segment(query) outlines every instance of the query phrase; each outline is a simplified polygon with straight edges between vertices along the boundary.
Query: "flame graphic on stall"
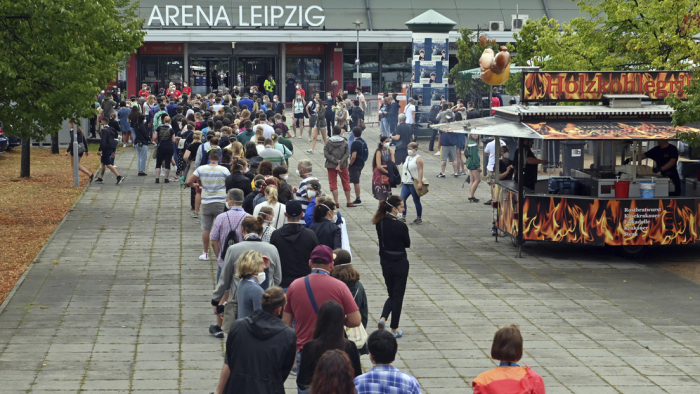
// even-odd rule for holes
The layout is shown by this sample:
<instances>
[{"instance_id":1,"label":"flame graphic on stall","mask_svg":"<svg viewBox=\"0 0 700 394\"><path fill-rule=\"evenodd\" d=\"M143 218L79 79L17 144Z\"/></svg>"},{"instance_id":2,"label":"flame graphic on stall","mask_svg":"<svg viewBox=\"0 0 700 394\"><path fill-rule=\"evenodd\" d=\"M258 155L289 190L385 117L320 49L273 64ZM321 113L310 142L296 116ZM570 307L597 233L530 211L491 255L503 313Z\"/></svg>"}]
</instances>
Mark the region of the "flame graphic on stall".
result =
<instances>
[{"instance_id":1,"label":"flame graphic on stall","mask_svg":"<svg viewBox=\"0 0 700 394\"><path fill-rule=\"evenodd\" d=\"M539 123L527 123L527 125L546 139L661 139L668 139L673 138L679 132L697 132L698 130L692 127L680 126L676 127L666 124L660 124L640 122L629 123L613 122L609 122L601 123L597 122L583 123L553 123L541 122Z\"/></svg>"},{"instance_id":2,"label":"flame graphic on stall","mask_svg":"<svg viewBox=\"0 0 700 394\"><path fill-rule=\"evenodd\" d=\"M588 244L627 245L655 245L686 244L698 241L698 211L700 207L697 200L652 200L648 202L641 200L593 200L558 198L552 197L543 199L528 197L524 201L523 238L527 240L534 240Z\"/></svg>"},{"instance_id":3,"label":"flame graphic on stall","mask_svg":"<svg viewBox=\"0 0 700 394\"><path fill-rule=\"evenodd\" d=\"M565 101L588 100L600 100L604 94L646 94L652 99L661 99L671 94L676 94L682 98L686 97L681 88L690 83L690 74L685 72L554 72L526 72L524 76L524 101Z\"/></svg>"}]
</instances>

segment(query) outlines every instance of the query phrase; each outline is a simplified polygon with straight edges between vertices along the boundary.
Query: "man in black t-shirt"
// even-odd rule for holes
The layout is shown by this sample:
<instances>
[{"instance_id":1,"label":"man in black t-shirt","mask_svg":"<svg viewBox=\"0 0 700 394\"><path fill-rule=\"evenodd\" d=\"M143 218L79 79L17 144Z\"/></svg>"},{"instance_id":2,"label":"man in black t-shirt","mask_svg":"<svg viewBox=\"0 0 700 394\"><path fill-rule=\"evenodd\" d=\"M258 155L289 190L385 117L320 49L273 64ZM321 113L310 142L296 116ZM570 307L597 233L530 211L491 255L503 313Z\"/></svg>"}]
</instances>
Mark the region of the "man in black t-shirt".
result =
<instances>
[{"instance_id":1,"label":"man in black t-shirt","mask_svg":"<svg viewBox=\"0 0 700 394\"><path fill-rule=\"evenodd\" d=\"M525 187L534 190L537 179L537 166L540 164L546 164L550 163L546 160L537 159L531 149L534 142L532 139L525 139L524 144L526 152L524 175L523 183ZM519 157L519 150L516 150L513 159L515 168L517 168ZM514 176L514 182L519 182L519 175L516 169Z\"/></svg>"},{"instance_id":2,"label":"man in black t-shirt","mask_svg":"<svg viewBox=\"0 0 700 394\"><path fill-rule=\"evenodd\" d=\"M653 170L654 173L660 173L662 176L670 179L674 186L674 192L669 192L669 196L680 196L681 188L680 178L677 168L677 162L679 157L679 153L677 147L669 143L668 140L659 140L658 145L645 153L641 151L639 159L642 160L646 158L652 159L655 163Z\"/></svg>"},{"instance_id":3,"label":"man in black t-shirt","mask_svg":"<svg viewBox=\"0 0 700 394\"><path fill-rule=\"evenodd\" d=\"M364 152L368 153L368 147L365 141L361 138L362 130L360 127L353 127L352 132L355 138L350 148L350 154L349 167L348 167L350 183L352 183L355 191L356 199L353 204L357 206L361 205L360 192L360 175L367 159Z\"/></svg>"}]
</instances>

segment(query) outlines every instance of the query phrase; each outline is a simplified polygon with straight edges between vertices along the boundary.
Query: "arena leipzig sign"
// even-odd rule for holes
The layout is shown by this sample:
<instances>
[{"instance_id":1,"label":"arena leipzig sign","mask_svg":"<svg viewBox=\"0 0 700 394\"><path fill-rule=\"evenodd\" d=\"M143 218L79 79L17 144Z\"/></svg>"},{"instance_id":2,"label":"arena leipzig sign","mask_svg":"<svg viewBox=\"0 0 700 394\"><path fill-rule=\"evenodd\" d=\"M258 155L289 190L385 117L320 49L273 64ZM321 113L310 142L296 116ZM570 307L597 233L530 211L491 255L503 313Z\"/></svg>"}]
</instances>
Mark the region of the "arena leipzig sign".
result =
<instances>
[{"instance_id":1,"label":"arena leipzig sign","mask_svg":"<svg viewBox=\"0 0 700 394\"><path fill-rule=\"evenodd\" d=\"M234 22L233 26L248 27L298 27L306 25L314 27L321 26L325 20L324 9L315 5L307 7L290 5L282 6L252 5L248 7L238 6L237 20L233 14L229 14L225 6L207 6L183 5L179 6L169 5L162 6L154 5L147 23L148 26L174 26L178 27L211 26L232 26L232 19Z\"/></svg>"}]
</instances>

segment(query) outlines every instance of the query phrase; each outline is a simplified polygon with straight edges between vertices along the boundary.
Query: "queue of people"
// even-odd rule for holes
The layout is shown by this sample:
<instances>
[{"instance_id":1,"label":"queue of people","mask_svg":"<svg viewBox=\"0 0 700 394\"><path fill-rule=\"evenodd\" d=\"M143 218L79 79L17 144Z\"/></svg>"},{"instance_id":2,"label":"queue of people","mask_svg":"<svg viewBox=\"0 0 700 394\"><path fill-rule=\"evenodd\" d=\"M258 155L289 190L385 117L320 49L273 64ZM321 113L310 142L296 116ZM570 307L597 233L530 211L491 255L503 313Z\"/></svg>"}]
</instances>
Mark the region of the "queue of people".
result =
<instances>
[{"instance_id":1,"label":"queue of people","mask_svg":"<svg viewBox=\"0 0 700 394\"><path fill-rule=\"evenodd\" d=\"M417 379L392 366L398 350L398 340L404 336L400 324L410 267L408 250L411 246L407 201L411 195L416 212L414 226L422 223L421 197L428 191L423 159L419 154L414 129L415 107L412 101L403 114L395 114L396 100L387 97L386 127L373 154L362 137L364 126L363 98L350 103L345 94L305 103L303 92L298 92L299 108L294 107L294 124L289 128L284 114L267 112L269 101L245 92L241 98L213 95L190 102L186 95L146 99L136 120L132 142L137 150L139 176L145 176L146 155L141 163L141 155L151 143L156 145L156 183L160 183L160 171L164 171L164 184L178 178L191 191L190 208L202 231L202 261L210 261L212 252L217 262L216 287L211 296L213 319L208 331L214 338L226 338L226 352L215 393L282 393L290 374L295 375L298 393L421 393ZM337 177L341 180L347 209L360 205L360 179L367 160L372 160L372 195L379 203L372 220L376 231L379 259L387 295L376 323L377 330L368 335L367 328L370 323L368 296L353 261L346 219L341 215ZM501 362L501 366L474 379L474 392L511 392L503 380L514 379L533 393L545 392L541 378L528 367L516 364L522 355L522 339L517 327L508 327L497 332L491 356ZM328 188L319 181L309 160L296 161L299 184L293 188L288 166L293 153L291 138L302 136L305 118L309 119L313 145L320 131L324 141L324 165L329 177ZM368 354L374 368L363 372L359 357ZM470 141L455 141L455 150L471 149ZM104 146L108 153L114 150L111 131ZM471 171L479 168L467 159L466 167ZM113 127L113 117L103 120L106 127ZM442 147L450 146L447 138L441 138ZM393 189L400 187L400 195L393 194ZM169 177L172 168L177 177Z\"/></svg>"}]
</instances>

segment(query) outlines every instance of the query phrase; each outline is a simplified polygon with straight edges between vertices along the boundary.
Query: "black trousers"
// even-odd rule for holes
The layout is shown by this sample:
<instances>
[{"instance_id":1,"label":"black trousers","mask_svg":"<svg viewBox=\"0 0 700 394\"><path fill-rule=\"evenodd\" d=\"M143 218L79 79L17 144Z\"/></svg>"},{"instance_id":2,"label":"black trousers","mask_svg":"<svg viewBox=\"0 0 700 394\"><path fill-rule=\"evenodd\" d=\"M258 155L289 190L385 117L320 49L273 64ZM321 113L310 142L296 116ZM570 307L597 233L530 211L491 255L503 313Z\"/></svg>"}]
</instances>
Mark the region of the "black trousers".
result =
<instances>
[{"instance_id":1,"label":"black trousers","mask_svg":"<svg viewBox=\"0 0 700 394\"><path fill-rule=\"evenodd\" d=\"M327 135L329 138L332 137L332 132L334 125L335 118L333 113L330 117L328 116L326 116L327 128Z\"/></svg>"},{"instance_id":2,"label":"black trousers","mask_svg":"<svg viewBox=\"0 0 700 394\"><path fill-rule=\"evenodd\" d=\"M438 130L436 129L432 129L432 133L429 145L429 151L433 151L434 149L434 144L436 139L438 135Z\"/></svg>"},{"instance_id":3,"label":"black trousers","mask_svg":"<svg viewBox=\"0 0 700 394\"><path fill-rule=\"evenodd\" d=\"M380 262L388 293L388 297L384 305L381 316L387 319L391 316L390 328L395 329L399 327L402 305L406 287L409 270L409 262L405 256L402 260L395 262L389 262L380 257Z\"/></svg>"},{"instance_id":4,"label":"black trousers","mask_svg":"<svg viewBox=\"0 0 700 394\"><path fill-rule=\"evenodd\" d=\"M194 188L190 188L191 191L190 200L192 210L196 209L195 208L195 205L196 189Z\"/></svg>"},{"instance_id":5,"label":"black trousers","mask_svg":"<svg viewBox=\"0 0 700 394\"><path fill-rule=\"evenodd\" d=\"M169 170L171 167L171 163L174 153L174 149L170 141L166 141L162 144L170 145L169 149L164 146L159 146L157 149L156 170L162 167Z\"/></svg>"}]
</instances>

